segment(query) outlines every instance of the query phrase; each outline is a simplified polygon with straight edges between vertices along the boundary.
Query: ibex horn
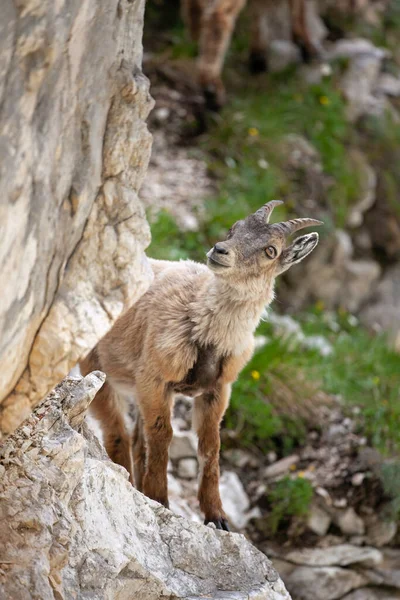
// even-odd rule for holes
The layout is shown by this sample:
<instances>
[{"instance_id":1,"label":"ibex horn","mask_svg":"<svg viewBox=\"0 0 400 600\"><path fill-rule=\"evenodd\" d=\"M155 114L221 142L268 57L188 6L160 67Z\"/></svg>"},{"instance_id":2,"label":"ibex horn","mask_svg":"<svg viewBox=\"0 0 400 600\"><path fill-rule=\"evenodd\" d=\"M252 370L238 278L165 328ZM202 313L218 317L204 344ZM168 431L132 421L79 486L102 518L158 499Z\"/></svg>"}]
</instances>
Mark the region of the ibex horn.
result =
<instances>
[{"instance_id":1,"label":"ibex horn","mask_svg":"<svg viewBox=\"0 0 400 600\"><path fill-rule=\"evenodd\" d=\"M257 211L258 214L262 215L265 220L266 223L269 223L269 220L272 212L275 207L280 205L284 202L280 200L273 200L268 202Z\"/></svg>"},{"instance_id":2,"label":"ibex horn","mask_svg":"<svg viewBox=\"0 0 400 600\"><path fill-rule=\"evenodd\" d=\"M287 235L291 234L301 229L312 226L319 226L324 224L321 221L309 218L297 218L299 219L294 219L276 224L280 228L284 230Z\"/></svg>"}]
</instances>

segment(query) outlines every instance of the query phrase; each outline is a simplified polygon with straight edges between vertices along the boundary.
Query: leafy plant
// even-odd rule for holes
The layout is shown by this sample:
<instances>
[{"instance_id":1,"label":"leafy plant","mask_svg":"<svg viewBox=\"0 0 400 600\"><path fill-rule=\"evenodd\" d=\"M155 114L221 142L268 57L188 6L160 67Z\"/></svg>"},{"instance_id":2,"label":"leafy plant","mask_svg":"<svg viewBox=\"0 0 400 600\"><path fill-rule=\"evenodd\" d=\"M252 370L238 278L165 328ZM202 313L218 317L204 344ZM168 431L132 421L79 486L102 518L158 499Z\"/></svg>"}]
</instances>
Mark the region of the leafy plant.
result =
<instances>
[{"instance_id":1,"label":"leafy plant","mask_svg":"<svg viewBox=\"0 0 400 600\"><path fill-rule=\"evenodd\" d=\"M287 476L276 483L272 489L267 495L269 503L272 508L268 516L268 523L272 534L276 533L282 523L290 517L304 517L308 513L313 494L313 488L310 482L306 479L299 477L293 479Z\"/></svg>"}]
</instances>

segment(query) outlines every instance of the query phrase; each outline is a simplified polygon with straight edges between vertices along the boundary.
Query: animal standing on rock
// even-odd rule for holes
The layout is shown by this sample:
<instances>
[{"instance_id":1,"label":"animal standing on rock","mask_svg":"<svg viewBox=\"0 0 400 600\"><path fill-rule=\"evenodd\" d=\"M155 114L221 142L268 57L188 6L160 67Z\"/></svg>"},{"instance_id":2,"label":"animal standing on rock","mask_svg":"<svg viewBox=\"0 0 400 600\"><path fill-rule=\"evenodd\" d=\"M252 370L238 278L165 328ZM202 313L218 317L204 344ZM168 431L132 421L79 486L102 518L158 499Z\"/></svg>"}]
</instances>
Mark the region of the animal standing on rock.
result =
<instances>
[{"instance_id":1,"label":"animal standing on rock","mask_svg":"<svg viewBox=\"0 0 400 600\"><path fill-rule=\"evenodd\" d=\"M212 521L218 529L229 530L219 494L219 476L220 424L229 402L232 384L253 353L255 330L265 309L273 299L275 278L308 255L318 244L318 234L314 232L301 236L287 247L287 237L305 227L320 225L320 221L304 218L269 224L271 212L282 201L271 201L245 219L234 224L225 241L217 243L208 253L208 266L187 260L178 262L151 260L155 280L138 302L123 314L107 334L81 363L81 370L84 375L94 370L104 371L108 378L92 403L92 411L102 424L108 456L128 470L132 482L149 497L168 507L167 471L168 451L172 436L171 411L175 394L182 393L194 397L193 424L198 436L198 453L200 469L198 498L207 523ZM125 426L124 407L120 398L128 393L134 396L139 409L132 440Z\"/></svg>"},{"instance_id":2,"label":"animal standing on rock","mask_svg":"<svg viewBox=\"0 0 400 600\"><path fill-rule=\"evenodd\" d=\"M239 14L246 4L248 0L182 0L182 12L184 20L193 40L199 43L198 70L199 82L204 94L207 107L212 110L218 110L225 102L225 89L221 78L221 74L225 58L236 22ZM312 57L318 55L318 50L312 41L307 24L306 0L249 0L251 12L251 24L252 32L249 67L252 72L265 71L267 67L266 54L268 43L268 14L277 2L288 2L289 6L290 22L293 39L301 49L304 57Z\"/></svg>"}]
</instances>

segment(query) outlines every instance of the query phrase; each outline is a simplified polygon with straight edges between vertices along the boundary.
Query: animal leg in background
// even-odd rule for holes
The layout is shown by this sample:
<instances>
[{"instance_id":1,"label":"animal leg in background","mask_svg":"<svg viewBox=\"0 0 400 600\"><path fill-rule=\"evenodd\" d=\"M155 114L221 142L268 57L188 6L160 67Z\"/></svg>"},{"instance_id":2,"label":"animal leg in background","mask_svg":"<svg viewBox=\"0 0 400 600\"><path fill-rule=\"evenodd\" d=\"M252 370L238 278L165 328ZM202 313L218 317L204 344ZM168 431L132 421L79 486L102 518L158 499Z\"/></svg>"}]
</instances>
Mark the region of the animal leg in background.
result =
<instances>
[{"instance_id":1,"label":"animal leg in background","mask_svg":"<svg viewBox=\"0 0 400 600\"><path fill-rule=\"evenodd\" d=\"M252 0L249 7L250 13L251 36L249 62L249 69L251 73L255 74L263 72L267 70L267 53L269 42L268 5L274 0Z\"/></svg>"},{"instance_id":2,"label":"animal leg in background","mask_svg":"<svg viewBox=\"0 0 400 600\"><path fill-rule=\"evenodd\" d=\"M198 42L200 36L202 15L204 0L181 0L181 7L182 17L185 24L188 30L193 41Z\"/></svg>"},{"instance_id":3,"label":"animal leg in background","mask_svg":"<svg viewBox=\"0 0 400 600\"><path fill-rule=\"evenodd\" d=\"M307 24L306 0L289 0L290 11L291 15L291 23L293 40L299 47L302 53L303 59L306 61L318 55L318 51L312 42Z\"/></svg>"},{"instance_id":4,"label":"animal leg in background","mask_svg":"<svg viewBox=\"0 0 400 600\"><path fill-rule=\"evenodd\" d=\"M221 78L221 74L227 49L229 45L238 15L245 4L247 0L215 0L212 2L208 2L203 11L199 47L198 67L200 84L203 90L207 106L210 110L217 110L225 103L225 90Z\"/></svg>"},{"instance_id":5,"label":"animal leg in background","mask_svg":"<svg viewBox=\"0 0 400 600\"><path fill-rule=\"evenodd\" d=\"M230 384L220 384L215 391L205 393L194 399L193 424L198 436L198 454L200 467L199 486L198 496L201 509L205 515L205 523L214 522L217 528L228 530L228 524L222 506L219 489L219 478L220 424L229 402L231 390Z\"/></svg>"},{"instance_id":6,"label":"animal leg in background","mask_svg":"<svg viewBox=\"0 0 400 600\"><path fill-rule=\"evenodd\" d=\"M147 382L142 387L137 380L135 396L143 423L143 429L146 446L146 458L145 473L143 479L143 493L152 499L168 507L168 490L167 479L168 451L173 433L171 422L172 394L168 389L168 383ZM141 471L139 470L139 479Z\"/></svg>"}]
</instances>

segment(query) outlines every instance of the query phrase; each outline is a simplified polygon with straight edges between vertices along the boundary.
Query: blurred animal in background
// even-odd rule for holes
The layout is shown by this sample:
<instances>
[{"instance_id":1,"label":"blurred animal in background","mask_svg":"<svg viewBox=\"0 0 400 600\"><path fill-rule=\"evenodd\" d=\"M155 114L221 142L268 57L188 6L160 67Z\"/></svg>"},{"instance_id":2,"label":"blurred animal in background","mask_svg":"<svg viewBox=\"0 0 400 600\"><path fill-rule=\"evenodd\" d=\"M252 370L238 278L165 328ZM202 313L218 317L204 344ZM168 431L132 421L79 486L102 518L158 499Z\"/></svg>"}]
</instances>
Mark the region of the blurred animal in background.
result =
<instances>
[{"instance_id":1,"label":"blurred animal in background","mask_svg":"<svg viewBox=\"0 0 400 600\"><path fill-rule=\"evenodd\" d=\"M218 529L228 529L219 491L219 476L220 424L229 402L232 384L253 353L255 330L263 313L274 297L274 285L276 277L307 256L318 244L318 233L308 233L287 244L290 235L303 228L322 224L314 219L301 218L273 224L268 224L272 211L282 201L270 201L255 213L233 225L225 241L217 243L208 253L208 266L187 260L178 262L151 260L154 280L147 292L123 314L107 334L80 364L83 376L97 368L105 372L108 378L91 405L94 414L101 422L107 451L112 460L122 465L128 470L131 482L152 499L168 506L167 471L169 446L172 438L171 413L175 394L182 393L194 398L193 424L198 436L198 453L200 469L198 498L207 523L212 521ZM132 438L126 427L123 397L128 394L135 396L138 414Z\"/></svg>"},{"instance_id":2,"label":"blurred animal in background","mask_svg":"<svg viewBox=\"0 0 400 600\"><path fill-rule=\"evenodd\" d=\"M191 36L199 45L198 58L198 72L199 82L204 94L207 107L213 110L217 110L225 103L225 90L221 77L224 62L237 19L247 0L182 0L182 12L184 20ZM277 8L287 10L287 22L293 40L300 48L305 59L316 56L319 51L318 44L312 39L308 25L307 0L249 0L251 33L249 68L253 73L265 71L267 67L267 51L270 40L270 20L273 19Z\"/></svg>"}]
</instances>

